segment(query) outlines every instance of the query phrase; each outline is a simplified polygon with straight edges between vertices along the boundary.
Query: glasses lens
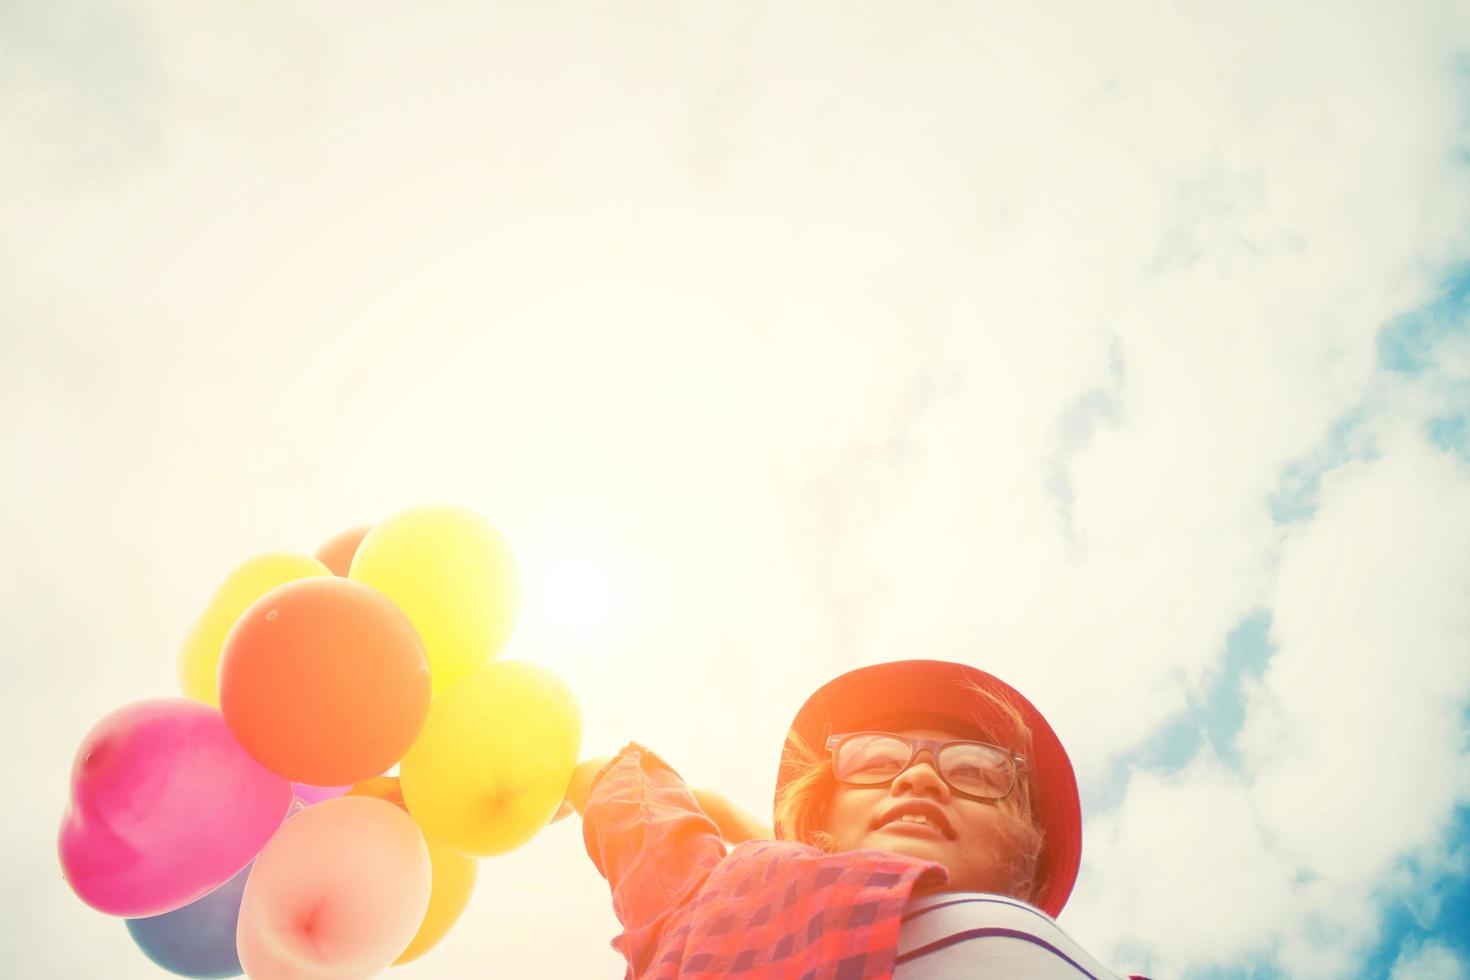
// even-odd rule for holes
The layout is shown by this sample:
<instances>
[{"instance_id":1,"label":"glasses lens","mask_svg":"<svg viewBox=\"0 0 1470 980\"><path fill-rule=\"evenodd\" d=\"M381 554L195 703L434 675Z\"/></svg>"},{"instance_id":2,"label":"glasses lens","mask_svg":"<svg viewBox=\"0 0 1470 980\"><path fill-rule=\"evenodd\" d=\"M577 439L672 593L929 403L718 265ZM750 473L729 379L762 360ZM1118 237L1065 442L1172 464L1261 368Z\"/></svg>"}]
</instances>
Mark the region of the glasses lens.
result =
<instances>
[{"instance_id":1,"label":"glasses lens","mask_svg":"<svg viewBox=\"0 0 1470 980\"><path fill-rule=\"evenodd\" d=\"M942 750L940 758L941 772L952 787L964 793L983 798L1001 798L1007 795L1011 787L1012 770L1009 758L1002 750L990 745L963 742L950 744Z\"/></svg>"},{"instance_id":2,"label":"glasses lens","mask_svg":"<svg viewBox=\"0 0 1470 980\"><path fill-rule=\"evenodd\" d=\"M908 762L911 752L909 744L902 739L882 734L863 734L844 739L838 747L835 758L835 770L838 778L847 782L879 784L890 781L900 773Z\"/></svg>"}]
</instances>

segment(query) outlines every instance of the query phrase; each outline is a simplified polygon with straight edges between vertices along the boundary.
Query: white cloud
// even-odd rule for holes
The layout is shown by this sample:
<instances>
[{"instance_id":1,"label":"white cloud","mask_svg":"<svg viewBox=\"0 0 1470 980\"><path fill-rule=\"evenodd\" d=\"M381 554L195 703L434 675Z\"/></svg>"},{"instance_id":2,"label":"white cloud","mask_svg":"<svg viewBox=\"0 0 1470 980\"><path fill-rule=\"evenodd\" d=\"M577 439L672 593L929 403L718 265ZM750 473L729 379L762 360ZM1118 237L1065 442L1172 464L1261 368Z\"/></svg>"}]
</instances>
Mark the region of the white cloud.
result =
<instances>
[{"instance_id":1,"label":"white cloud","mask_svg":"<svg viewBox=\"0 0 1470 980\"><path fill-rule=\"evenodd\" d=\"M1406 943L1394 963L1388 980L1462 980L1470 975L1470 968L1453 950L1441 943L1433 941Z\"/></svg>"},{"instance_id":2,"label":"white cloud","mask_svg":"<svg viewBox=\"0 0 1470 980\"><path fill-rule=\"evenodd\" d=\"M1357 882L1380 874L1401 850L1428 845L1470 787L1463 776L1463 708L1470 695L1470 668L1463 655L1470 641L1470 609L1464 601L1465 582L1470 581L1470 482L1463 467L1410 435L1389 448L1381 462L1346 466L1324 481L1322 511L1287 542L1274 602L1273 636L1280 648L1251 699L1241 740L1248 766L1258 775L1263 817L1271 833L1307 870Z\"/></svg>"},{"instance_id":3,"label":"white cloud","mask_svg":"<svg viewBox=\"0 0 1470 980\"><path fill-rule=\"evenodd\" d=\"M1066 914L1068 927L1085 946L1095 936L1098 948L1111 943L1117 965L1167 976L1185 975L1202 964L1234 962L1268 954L1280 924L1289 914L1294 869L1271 850L1262 836L1248 787L1208 756L1200 756L1183 772L1169 776L1139 772L1130 781L1127 797L1119 809L1090 820L1085 827L1086 873ZM1146 950L1154 960L1146 965L1124 961L1131 950Z\"/></svg>"}]
</instances>

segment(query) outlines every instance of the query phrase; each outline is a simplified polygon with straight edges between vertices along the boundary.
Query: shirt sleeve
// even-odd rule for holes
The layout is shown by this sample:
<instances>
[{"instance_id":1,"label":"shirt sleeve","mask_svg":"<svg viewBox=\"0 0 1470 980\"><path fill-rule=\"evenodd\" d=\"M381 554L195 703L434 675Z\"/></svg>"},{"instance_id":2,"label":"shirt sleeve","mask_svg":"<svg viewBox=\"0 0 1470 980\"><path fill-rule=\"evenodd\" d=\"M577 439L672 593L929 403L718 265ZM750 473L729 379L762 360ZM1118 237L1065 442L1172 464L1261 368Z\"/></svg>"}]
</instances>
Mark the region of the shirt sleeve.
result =
<instances>
[{"instance_id":1,"label":"shirt sleeve","mask_svg":"<svg viewBox=\"0 0 1470 980\"><path fill-rule=\"evenodd\" d=\"M652 752L632 742L594 777L583 817L583 835L588 854L611 888L614 910L625 931L614 942L629 962L633 975L641 975L649 965L670 915L696 895L726 851L715 824L699 807L682 778Z\"/></svg>"}]
</instances>

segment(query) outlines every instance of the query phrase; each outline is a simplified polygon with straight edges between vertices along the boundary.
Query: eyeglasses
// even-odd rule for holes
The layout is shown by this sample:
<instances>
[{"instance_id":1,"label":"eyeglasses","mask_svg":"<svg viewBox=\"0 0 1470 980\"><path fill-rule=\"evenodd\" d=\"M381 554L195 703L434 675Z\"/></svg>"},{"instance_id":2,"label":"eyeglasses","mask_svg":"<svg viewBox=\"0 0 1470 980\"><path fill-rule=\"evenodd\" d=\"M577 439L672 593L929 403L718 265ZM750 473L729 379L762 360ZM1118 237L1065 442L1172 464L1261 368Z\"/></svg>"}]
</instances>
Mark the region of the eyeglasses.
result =
<instances>
[{"instance_id":1,"label":"eyeglasses","mask_svg":"<svg viewBox=\"0 0 1470 980\"><path fill-rule=\"evenodd\" d=\"M1025 759L1000 747L979 741L918 739L885 732L859 732L831 735L825 746L832 756L833 773L839 781L852 785L873 787L888 785L913 764L920 752L927 751L936 765L936 770L953 792L963 797L987 801L1002 800L1012 792L1025 765Z\"/></svg>"}]
</instances>

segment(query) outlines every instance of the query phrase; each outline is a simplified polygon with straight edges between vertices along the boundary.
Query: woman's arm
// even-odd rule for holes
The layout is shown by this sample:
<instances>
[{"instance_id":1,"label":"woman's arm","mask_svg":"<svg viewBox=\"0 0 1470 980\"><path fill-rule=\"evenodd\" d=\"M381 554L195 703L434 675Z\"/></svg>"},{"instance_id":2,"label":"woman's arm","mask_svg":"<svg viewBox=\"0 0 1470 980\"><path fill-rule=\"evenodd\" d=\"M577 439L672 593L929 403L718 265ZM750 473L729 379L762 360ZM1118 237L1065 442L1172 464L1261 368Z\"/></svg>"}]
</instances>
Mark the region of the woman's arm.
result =
<instances>
[{"instance_id":1,"label":"woman's arm","mask_svg":"<svg viewBox=\"0 0 1470 980\"><path fill-rule=\"evenodd\" d=\"M774 835L770 827L736 805L722 794L709 789L695 788L690 791L698 804L715 823L725 841L734 844L757 839L773 839Z\"/></svg>"},{"instance_id":2,"label":"woman's arm","mask_svg":"<svg viewBox=\"0 0 1470 980\"><path fill-rule=\"evenodd\" d=\"M614 911L625 930L613 943L627 957L632 977L647 974L669 918L695 897L726 852L718 826L700 806L680 776L652 752L632 742L604 766L591 759L577 768L566 793L568 806L583 813L582 830L587 853L610 886Z\"/></svg>"}]
</instances>

